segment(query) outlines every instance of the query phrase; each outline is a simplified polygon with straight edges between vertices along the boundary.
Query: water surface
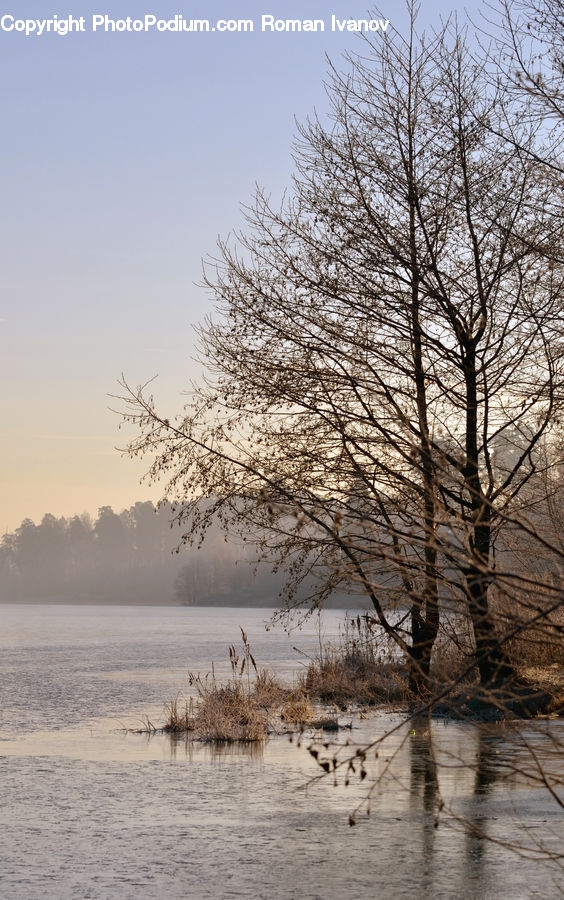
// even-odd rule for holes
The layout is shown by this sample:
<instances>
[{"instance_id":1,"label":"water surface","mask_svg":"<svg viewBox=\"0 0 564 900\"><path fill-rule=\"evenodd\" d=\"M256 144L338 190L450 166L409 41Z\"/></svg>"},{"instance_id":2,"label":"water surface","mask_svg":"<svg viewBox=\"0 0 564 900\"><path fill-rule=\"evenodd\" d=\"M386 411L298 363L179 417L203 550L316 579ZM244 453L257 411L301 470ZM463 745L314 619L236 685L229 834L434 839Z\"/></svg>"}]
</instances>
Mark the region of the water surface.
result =
<instances>
[{"instance_id":1,"label":"water surface","mask_svg":"<svg viewBox=\"0 0 564 900\"><path fill-rule=\"evenodd\" d=\"M369 761L367 779L333 787L331 778L311 782L320 771L307 751L309 736L299 748L285 738L272 739L263 746L210 746L123 733L119 726L161 716L163 700L187 690L187 671L207 671L213 661L217 676L229 675L227 648L244 625L257 660L290 679L305 659L291 648L314 654L319 640L315 622L288 637L279 629L264 631L271 611L191 608L40 606L2 606L0 770L4 827L0 835L0 894L7 897L146 898L314 898L414 897L439 898L549 898L561 896L562 872L555 866L517 856L503 845L518 840L541 856L564 847L563 811L542 786L534 789L518 773L530 760L522 741L510 728L419 722L400 727ZM553 770L563 763L550 752L554 735L564 738L561 721L529 729L524 736ZM357 722L349 737L360 744L375 740L401 721L401 716L381 713ZM347 817L374 783L370 818L362 811L351 829ZM323 623L326 639L336 636L341 614L328 611ZM431 750L441 758L439 782L434 779Z\"/></svg>"}]
</instances>

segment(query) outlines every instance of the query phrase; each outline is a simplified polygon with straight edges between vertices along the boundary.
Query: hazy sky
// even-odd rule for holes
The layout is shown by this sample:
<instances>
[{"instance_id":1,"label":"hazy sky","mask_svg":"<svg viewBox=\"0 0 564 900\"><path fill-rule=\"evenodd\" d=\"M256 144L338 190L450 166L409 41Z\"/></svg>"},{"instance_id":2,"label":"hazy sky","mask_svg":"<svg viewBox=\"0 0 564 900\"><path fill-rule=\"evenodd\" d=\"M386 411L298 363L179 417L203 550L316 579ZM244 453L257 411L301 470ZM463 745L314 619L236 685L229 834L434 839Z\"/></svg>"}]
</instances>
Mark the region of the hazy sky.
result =
<instances>
[{"instance_id":1,"label":"hazy sky","mask_svg":"<svg viewBox=\"0 0 564 900\"><path fill-rule=\"evenodd\" d=\"M287 0L191 3L109 0L105 5L79 1L59 7L49 1L18 2L2 10L18 19L45 19L54 15L86 17L86 33L30 35L0 32L1 151L1 298L0 321L2 393L0 529L14 529L25 516L38 519L46 512L64 516L110 504L119 509L139 499L158 499L160 490L138 485L144 467L120 456L114 447L122 441L116 416L108 410L122 370L135 385L159 373L156 391L171 414L182 405L181 391L195 371L192 324L209 309L209 297L193 283L200 278L202 257L214 251L216 239L241 224L240 204L249 199L256 181L278 195L289 181L294 123L316 107L321 114L327 105L323 87L327 53L334 59L357 42L352 34L266 34L259 31L262 13L284 18L366 17L367 5L349 0ZM106 13L112 18L141 17L150 12L166 19L180 13L187 18L253 18L253 34L91 33L92 13ZM421 23L432 24L453 10L475 14L480 3L421 0ZM402 3L382 5L383 14L398 29L405 27L406 13Z\"/></svg>"}]
</instances>

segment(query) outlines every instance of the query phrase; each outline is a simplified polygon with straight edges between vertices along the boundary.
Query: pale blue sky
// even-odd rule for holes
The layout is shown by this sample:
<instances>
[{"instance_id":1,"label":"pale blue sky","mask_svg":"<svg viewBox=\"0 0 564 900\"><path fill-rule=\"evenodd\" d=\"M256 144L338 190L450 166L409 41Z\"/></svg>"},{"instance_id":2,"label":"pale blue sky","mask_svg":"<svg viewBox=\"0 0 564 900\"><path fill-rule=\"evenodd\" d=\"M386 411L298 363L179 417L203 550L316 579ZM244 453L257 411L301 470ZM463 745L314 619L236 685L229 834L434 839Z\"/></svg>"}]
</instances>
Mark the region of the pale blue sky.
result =
<instances>
[{"instance_id":1,"label":"pale blue sky","mask_svg":"<svg viewBox=\"0 0 564 900\"><path fill-rule=\"evenodd\" d=\"M214 251L216 238L241 224L240 204L248 200L257 181L278 195L289 181L294 120L327 106L323 88L326 52L335 60L356 42L351 34L263 34L257 30L252 34L87 34L31 36L0 33L1 159L0 370L3 384L0 429L0 528L14 529L26 515L38 520L44 512L67 515L111 503L118 509L139 499L158 499L159 491L138 485L143 467L121 457L113 448L121 439L108 399L122 370L133 384L159 374L157 391L171 413L181 405L181 392L193 373L191 325L209 309L206 294L192 283L200 278L202 256ZM3 12L22 18L105 13L115 18L153 13L166 19L179 12L190 18L252 18L258 23L263 12L284 18L366 17L366 3L313 0L217 2L186 4L108 0L107 5L75 2L60 9L52 3L20 0ZM481 4L422 0L420 22L431 25L452 11L476 13ZM383 14L398 30L406 26L405 7L396 2L381 6Z\"/></svg>"}]
</instances>

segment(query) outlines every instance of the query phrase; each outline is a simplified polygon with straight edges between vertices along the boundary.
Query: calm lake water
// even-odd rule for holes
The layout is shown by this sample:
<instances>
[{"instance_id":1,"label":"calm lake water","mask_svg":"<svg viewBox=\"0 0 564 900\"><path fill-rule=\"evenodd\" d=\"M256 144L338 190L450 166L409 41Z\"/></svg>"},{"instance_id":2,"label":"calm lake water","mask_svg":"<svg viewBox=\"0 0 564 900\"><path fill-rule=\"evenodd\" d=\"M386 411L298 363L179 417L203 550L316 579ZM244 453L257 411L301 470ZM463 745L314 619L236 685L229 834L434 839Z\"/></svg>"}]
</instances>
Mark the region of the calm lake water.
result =
<instances>
[{"instance_id":1,"label":"calm lake water","mask_svg":"<svg viewBox=\"0 0 564 900\"><path fill-rule=\"evenodd\" d=\"M292 647L313 655L320 639L314 622L288 636L279 628L266 632L269 610L127 607L29 606L0 606L2 716L0 746L3 828L0 833L0 896L8 898L274 898L456 898L561 898L564 875L559 866L515 855L503 845L517 841L537 854L564 849L564 811L542 786L525 785L518 772L531 761L522 738L509 728L421 722L403 725L400 714L380 713L357 722L338 741L371 742L395 724L401 725L368 764L368 778L334 787L330 779L309 783L319 772L307 751L309 738L299 747L280 736L259 747L215 747L121 732L146 717L161 722L163 701L187 691L187 672L214 669L217 676L229 675L228 645L238 641L240 624L247 631L258 665L267 665L290 680L306 658ZM528 726L523 736L550 770L562 772L563 762L553 739L564 740L563 721ZM370 817L358 815L356 828L348 827L348 816L374 783ZM326 640L336 637L343 613L327 612L322 625ZM437 785L429 759L431 745L442 763ZM445 803L435 828L438 802Z\"/></svg>"}]
</instances>

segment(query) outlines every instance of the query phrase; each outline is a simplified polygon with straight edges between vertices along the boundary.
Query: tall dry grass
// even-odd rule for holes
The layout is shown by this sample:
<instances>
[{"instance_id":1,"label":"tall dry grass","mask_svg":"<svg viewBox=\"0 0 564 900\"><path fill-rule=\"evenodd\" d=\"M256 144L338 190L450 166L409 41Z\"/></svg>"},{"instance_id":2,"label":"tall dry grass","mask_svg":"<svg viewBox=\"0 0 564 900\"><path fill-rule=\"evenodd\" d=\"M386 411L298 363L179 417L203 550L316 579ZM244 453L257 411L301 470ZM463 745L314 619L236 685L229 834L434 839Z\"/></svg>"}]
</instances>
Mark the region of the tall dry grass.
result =
<instances>
[{"instance_id":1,"label":"tall dry grass","mask_svg":"<svg viewBox=\"0 0 564 900\"><path fill-rule=\"evenodd\" d=\"M269 734L290 728L302 728L313 720L313 709L301 688L291 689L284 686L267 670L259 670L253 657L246 633L241 627L242 645L241 653L233 644L229 649L232 676L226 685L219 683L214 676L189 675L189 681L197 696L182 703L176 700L166 704L167 717L164 730L170 733L190 733L195 739L213 742L253 742L265 740Z\"/></svg>"},{"instance_id":2,"label":"tall dry grass","mask_svg":"<svg viewBox=\"0 0 564 900\"><path fill-rule=\"evenodd\" d=\"M347 619L339 642L326 648L320 648L319 654L311 660L304 675L300 679L299 683L303 691L313 700L335 704L343 709L353 705L363 706L383 703L401 703L409 698L405 663L394 658L387 644L383 642L380 632L376 629L370 616L358 616L352 619Z\"/></svg>"}]
</instances>

